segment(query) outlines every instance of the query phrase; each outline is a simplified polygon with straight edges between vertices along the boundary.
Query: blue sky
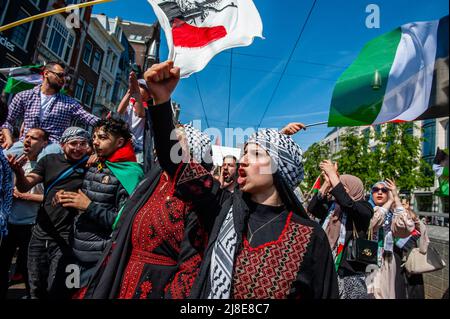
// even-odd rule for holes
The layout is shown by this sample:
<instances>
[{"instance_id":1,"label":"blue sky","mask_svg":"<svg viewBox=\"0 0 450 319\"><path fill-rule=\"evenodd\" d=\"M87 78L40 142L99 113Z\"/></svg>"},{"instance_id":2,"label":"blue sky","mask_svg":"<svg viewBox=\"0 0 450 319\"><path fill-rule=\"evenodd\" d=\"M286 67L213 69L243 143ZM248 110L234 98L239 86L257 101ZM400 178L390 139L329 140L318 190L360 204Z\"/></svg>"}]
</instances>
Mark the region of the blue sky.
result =
<instances>
[{"instance_id":1,"label":"blue sky","mask_svg":"<svg viewBox=\"0 0 450 319\"><path fill-rule=\"evenodd\" d=\"M409 0L317 0L310 17L289 64L265 116L261 126L280 128L290 121L298 121L309 124L328 120L329 107L335 82L346 68L354 60L365 43L377 36L408 22L438 19L449 14L448 0L413 1ZM244 129L258 125L273 93L311 8L314 0L254 0L262 19L264 40L257 38L251 46L233 49L233 57L231 82L230 127L240 127ZM182 106L181 121L186 122L198 119L202 120L202 129L207 128L200 97L201 96L210 126L220 129L223 135L227 125L230 84L230 49L216 56L203 71L197 74L199 91L194 76L181 81L173 97ZM115 0L114 2L98 5L94 9L94 13L104 13L111 17L119 16L127 20L148 23L153 23L156 19L147 0ZM318 126L296 135L295 139L305 150L313 143L321 140L331 129L326 126ZM368 15L365 8L370 4L376 4L380 9L380 28L367 29L365 22ZM163 37L160 54L161 60L165 60L168 51Z\"/></svg>"}]
</instances>

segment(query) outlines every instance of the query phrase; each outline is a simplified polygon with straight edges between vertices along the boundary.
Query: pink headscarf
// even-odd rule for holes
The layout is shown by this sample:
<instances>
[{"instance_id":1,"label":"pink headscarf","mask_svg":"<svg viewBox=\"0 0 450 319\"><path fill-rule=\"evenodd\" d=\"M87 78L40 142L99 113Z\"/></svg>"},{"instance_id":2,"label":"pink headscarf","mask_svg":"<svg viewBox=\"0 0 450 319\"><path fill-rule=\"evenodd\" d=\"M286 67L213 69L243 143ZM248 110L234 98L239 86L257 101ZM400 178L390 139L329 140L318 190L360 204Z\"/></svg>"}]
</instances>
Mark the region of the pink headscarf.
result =
<instances>
[{"instance_id":1,"label":"pink headscarf","mask_svg":"<svg viewBox=\"0 0 450 319\"><path fill-rule=\"evenodd\" d=\"M339 178L344 187L345 187L348 194L354 201L358 201L364 198L364 186L362 182L358 177L351 175L341 175ZM325 229L331 248L333 249L338 239L340 234L341 220L341 211L340 206L336 203L334 212L331 214L333 214L330 218L327 228Z\"/></svg>"}]
</instances>

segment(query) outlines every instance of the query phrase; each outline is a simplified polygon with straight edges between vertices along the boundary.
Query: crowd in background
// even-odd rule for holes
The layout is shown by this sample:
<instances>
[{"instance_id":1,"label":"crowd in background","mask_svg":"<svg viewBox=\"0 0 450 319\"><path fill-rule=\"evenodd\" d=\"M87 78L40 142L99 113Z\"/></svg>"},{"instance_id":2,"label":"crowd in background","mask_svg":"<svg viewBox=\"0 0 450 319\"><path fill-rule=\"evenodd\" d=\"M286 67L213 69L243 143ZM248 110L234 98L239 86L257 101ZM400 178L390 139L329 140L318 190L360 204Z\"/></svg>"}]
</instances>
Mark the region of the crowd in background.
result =
<instances>
[{"instance_id":1,"label":"crowd in background","mask_svg":"<svg viewBox=\"0 0 450 319\"><path fill-rule=\"evenodd\" d=\"M327 160L317 163L321 171L322 188L305 204L295 191L303 179L303 152L291 136L305 128L301 123L292 123L280 130L260 130L247 140L242 157L224 156L222 167L213 167L211 159L211 139L189 125L182 125L174 121L170 100L179 80L179 70L169 61L152 66L139 80L133 71L129 78L129 89L115 113L102 120L87 112L73 99L60 93L65 77L64 65L57 62L47 63L43 72L43 84L16 94L9 105L2 98L0 117L2 128L0 138L0 299L6 299L9 285L22 281L26 284L27 297L35 299L101 299L183 299L187 298L222 299L273 299L296 298L387 299L424 298L423 275L409 273L403 265L412 249L418 247L425 227L411 209L407 200L401 200L395 181L388 176L367 190L357 176L342 174L337 164ZM18 118L23 118L23 132L16 141L13 137L13 128ZM73 119L92 128L71 127Z\"/></svg>"}]
</instances>

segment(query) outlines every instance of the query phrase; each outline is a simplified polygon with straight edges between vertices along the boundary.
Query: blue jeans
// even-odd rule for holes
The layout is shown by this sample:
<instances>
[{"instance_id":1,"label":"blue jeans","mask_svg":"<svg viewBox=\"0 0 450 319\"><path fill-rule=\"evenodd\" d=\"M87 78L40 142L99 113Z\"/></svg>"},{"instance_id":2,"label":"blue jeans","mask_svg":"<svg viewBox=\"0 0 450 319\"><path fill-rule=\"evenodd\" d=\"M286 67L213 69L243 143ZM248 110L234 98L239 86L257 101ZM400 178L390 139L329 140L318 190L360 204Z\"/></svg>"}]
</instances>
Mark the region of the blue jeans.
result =
<instances>
[{"instance_id":1,"label":"blue jeans","mask_svg":"<svg viewBox=\"0 0 450 319\"><path fill-rule=\"evenodd\" d=\"M61 147L59 144L55 143L50 143L42 150L37 159L38 161L45 156L51 154L58 154L63 152ZM23 152L24 145L22 141L18 141L13 144L13 146L8 150L4 150L4 155L6 156L9 154L15 155L19 155L20 156Z\"/></svg>"}]
</instances>

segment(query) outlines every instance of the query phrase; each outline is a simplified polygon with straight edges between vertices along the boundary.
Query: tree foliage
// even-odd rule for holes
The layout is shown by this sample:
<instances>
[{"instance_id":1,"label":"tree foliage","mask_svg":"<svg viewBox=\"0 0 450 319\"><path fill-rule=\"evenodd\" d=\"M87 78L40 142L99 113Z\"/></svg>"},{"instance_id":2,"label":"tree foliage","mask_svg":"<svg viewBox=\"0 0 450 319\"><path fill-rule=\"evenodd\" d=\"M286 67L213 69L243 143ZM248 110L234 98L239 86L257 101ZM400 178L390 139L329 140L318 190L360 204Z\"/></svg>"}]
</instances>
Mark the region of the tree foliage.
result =
<instances>
[{"instance_id":1,"label":"tree foliage","mask_svg":"<svg viewBox=\"0 0 450 319\"><path fill-rule=\"evenodd\" d=\"M304 166L305 177L303 183L300 185L302 190L305 194L309 192L313 186L314 183L321 172L318 165L320 162L330 157L330 151L327 145L323 145L319 143L315 143L309 147L307 151L303 154L305 159Z\"/></svg>"},{"instance_id":2,"label":"tree foliage","mask_svg":"<svg viewBox=\"0 0 450 319\"><path fill-rule=\"evenodd\" d=\"M430 165L421 158L421 145L422 139L412 134L413 128L413 123L404 123L400 124L387 124L381 133L374 133L367 129L366 134L357 134L354 128L340 135L340 150L331 156L330 151L326 145L314 144L305 152L305 180L302 186L302 190L309 191L320 172L318 165L323 159L329 159L338 162L340 174L350 174L359 177L367 190L375 183L388 178L395 179L399 189L403 191L409 191L420 188L433 186L434 177Z\"/></svg>"}]
</instances>

